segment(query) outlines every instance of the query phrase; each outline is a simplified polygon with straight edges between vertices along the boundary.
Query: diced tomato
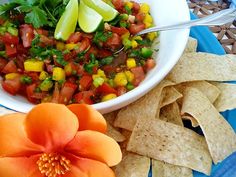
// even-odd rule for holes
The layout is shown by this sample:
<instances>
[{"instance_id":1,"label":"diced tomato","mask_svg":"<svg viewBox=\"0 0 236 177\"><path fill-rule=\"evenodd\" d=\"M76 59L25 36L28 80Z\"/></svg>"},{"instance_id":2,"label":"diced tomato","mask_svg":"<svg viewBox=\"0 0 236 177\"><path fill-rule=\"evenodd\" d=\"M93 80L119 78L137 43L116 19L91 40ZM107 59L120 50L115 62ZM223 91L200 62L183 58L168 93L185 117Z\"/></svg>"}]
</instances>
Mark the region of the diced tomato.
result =
<instances>
[{"instance_id":1,"label":"diced tomato","mask_svg":"<svg viewBox=\"0 0 236 177\"><path fill-rule=\"evenodd\" d=\"M126 28L122 27L117 27L111 26L111 30L112 32L117 34L121 36L129 32Z\"/></svg>"},{"instance_id":2,"label":"diced tomato","mask_svg":"<svg viewBox=\"0 0 236 177\"><path fill-rule=\"evenodd\" d=\"M39 29L35 29L37 33L41 35L48 36L49 32L48 31L41 28L37 28Z\"/></svg>"},{"instance_id":3,"label":"diced tomato","mask_svg":"<svg viewBox=\"0 0 236 177\"><path fill-rule=\"evenodd\" d=\"M4 90L13 95L17 94L19 91L21 86L20 79L19 77L9 80L6 80L2 82L2 86Z\"/></svg>"},{"instance_id":4,"label":"diced tomato","mask_svg":"<svg viewBox=\"0 0 236 177\"><path fill-rule=\"evenodd\" d=\"M136 14L135 18L136 16L136 21L139 22L143 22L144 19L146 15L144 15L146 14L141 12L137 14Z\"/></svg>"},{"instance_id":5,"label":"diced tomato","mask_svg":"<svg viewBox=\"0 0 236 177\"><path fill-rule=\"evenodd\" d=\"M122 43L121 37L117 34L115 33L113 33L111 37L104 43L106 47L108 47L114 50L115 49L117 49L121 47Z\"/></svg>"},{"instance_id":6,"label":"diced tomato","mask_svg":"<svg viewBox=\"0 0 236 177\"><path fill-rule=\"evenodd\" d=\"M68 82L76 84L77 80L77 77L75 76L71 76L68 78L67 79Z\"/></svg>"},{"instance_id":7,"label":"diced tomato","mask_svg":"<svg viewBox=\"0 0 236 177\"><path fill-rule=\"evenodd\" d=\"M11 73L16 73L17 71L17 67L14 61L12 60L8 62L5 66L2 71L2 73L6 74Z\"/></svg>"},{"instance_id":8,"label":"diced tomato","mask_svg":"<svg viewBox=\"0 0 236 177\"><path fill-rule=\"evenodd\" d=\"M24 66L25 56L21 55L17 55L16 62L15 60L17 67L18 71L19 69L23 71L24 70Z\"/></svg>"},{"instance_id":9,"label":"diced tomato","mask_svg":"<svg viewBox=\"0 0 236 177\"><path fill-rule=\"evenodd\" d=\"M93 35L91 34L86 33L82 33L82 37L85 38L89 38L87 39L92 40L93 39Z\"/></svg>"},{"instance_id":10,"label":"diced tomato","mask_svg":"<svg viewBox=\"0 0 236 177\"><path fill-rule=\"evenodd\" d=\"M121 86L117 87L117 95L120 96L126 93L127 91L127 90L124 86Z\"/></svg>"},{"instance_id":11,"label":"diced tomato","mask_svg":"<svg viewBox=\"0 0 236 177\"><path fill-rule=\"evenodd\" d=\"M32 103L36 103L39 101L37 99L33 97L35 93L35 90L37 86L34 82L34 84L32 84L26 87L26 91L27 99Z\"/></svg>"},{"instance_id":12,"label":"diced tomato","mask_svg":"<svg viewBox=\"0 0 236 177\"><path fill-rule=\"evenodd\" d=\"M87 90L91 87L93 79L92 78L90 75L85 75L83 76L82 76L79 82L80 86L81 86L81 90Z\"/></svg>"},{"instance_id":13,"label":"diced tomato","mask_svg":"<svg viewBox=\"0 0 236 177\"><path fill-rule=\"evenodd\" d=\"M8 63L6 59L0 57L0 73L7 64Z\"/></svg>"},{"instance_id":14,"label":"diced tomato","mask_svg":"<svg viewBox=\"0 0 236 177\"><path fill-rule=\"evenodd\" d=\"M34 30L32 26L33 25L26 24L24 24L20 26L20 32L21 38L23 42L23 46L26 48L30 47L33 39L34 39Z\"/></svg>"},{"instance_id":15,"label":"diced tomato","mask_svg":"<svg viewBox=\"0 0 236 177\"><path fill-rule=\"evenodd\" d=\"M58 103L59 101L60 96L60 92L58 83L55 83L54 89L51 102L54 103Z\"/></svg>"},{"instance_id":16,"label":"diced tomato","mask_svg":"<svg viewBox=\"0 0 236 177\"><path fill-rule=\"evenodd\" d=\"M53 46L54 44L54 39L48 37L44 35L41 35L40 38L40 42L45 45L48 46Z\"/></svg>"},{"instance_id":17,"label":"diced tomato","mask_svg":"<svg viewBox=\"0 0 236 177\"><path fill-rule=\"evenodd\" d=\"M116 68L110 65L105 65L107 66L103 66L102 69L106 74L106 75L110 75L110 74L115 72L116 70Z\"/></svg>"},{"instance_id":18,"label":"diced tomato","mask_svg":"<svg viewBox=\"0 0 236 177\"><path fill-rule=\"evenodd\" d=\"M134 1L132 1L133 5L133 6L132 10L137 13L138 11L139 13L140 8L140 4Z\"/></svg>"},{"instance_id":19,"label":"diced tomato","mask_svg":"<svg viewBox=\"0 0 236 177\"><path fill-rule=\"evenodd\" d=\"M140 65L139 67L132 68L131 71L134 75L134 79L133 83L136 87L137 86L144 80L145 76L145 74L143 69Z\"/></svg>"},{"instance_id":20,"label":"diced tomato","mask_svg":"<svg viewBox=\"0 0 236 177\"><path fill-rule=\"evenodd\" d=\"M103 49L102 49L98 50L98 52L97 57L100 58L104 58L110 56L112 56L112 52L109 50Z\"/></svg>"},{"instance_id":21,"label":"diced tomato","mask_svg":"<svg viewBox=\"0 0 236 177\"><path fill-rule=\"evenodd\" d=\"M39 73L35 72L26 72L25 74L30 77L31 77L32 81L34 82L39 81Z\"/></svg>"},{"instance_id":22,"label":"diced tomato","mask_svg":"<svg viewBox=\"0 0 236 177\"><path fill-rule=\"evenodd\" d=\"M119 10L123 9L124 5L124 1L122 0L112 0L112 4L114 5L117 10Z\"/></svg>"},{"instance_id":23,"label":"diced tomato","mask_svg":"<svg viewBox=\"0 0 236 177\"><path fill-rule=\"evenodd\" d=\"M63 86L60 92L59 103L64 104L68 104L70 101L73 95L77 88L77 85L69 82L66 82Z\"/></svg>"},{"instance_id":24,"label":"diced tomato","mask_svg":"<svg viewBox=\"0 0 236 177\"><path fill-rule=\"evenodd\" d=\"M88 38L84 38L81 43L79 47L80 48L75 51L78 53L79 53L83 51L85 51L89 48L91 44L89 39Z\"/></svg>"},{"instance_id":25,"label":"diced tomato","mask_svg":"<svg viewBox=\"0 0 236 177\"><path fill-rule=\"evenodd\" d=\"M77 43L81 41L82 37L82 33L80 32L76 32L72 34L71 34L69 38L66 42L69 43Z\"/></svg>"},{"instance_id":26,"label":"diced tomato","mask_svg":"<svg viewBox=\"0 0 236 177\"><path fill-rule=\"evenodd\" d=\"M74 97L76 103L81 103L90 104L90 105L94 103L91 98L95 95L94 94L93 91L85 91L77 93Z\"/></svg>"},{"instance_id":27,"label":"diced tomato","mask_svg":"<svg viewBox=\"0 0 236 177\"><path fill-rule=\"evenodd\" d=\"M117 94L117 91L107 83L104 83L104 84L97 88L96 91L99 93L104 94L108 94L112 93Z\"/></svg>"},{"instance_id":28,"label":"diced tomato","mask_svg":"<svg viewBox=\"0 0 236 177\"><path fill-rule=\"evenodd\" d=\"M17 45L17 54L27 54L28 53L28 49L26 48L25 48L21 43Z\"/></svg>"},{"instance_id":29,"label":"diced tomato","mask_svg":"<svg viewBox=\"0 0 236 177\"><path fill-rule=\"evenodd\" d=\"M5 46L6 54L8 57L15 57L17 54L17 49L16 45L12 44L7 44L6 42Z\"/></svg>"},{"instance_id":30,"label":"diced tomato","mask_svg":"<svg viewBox=\"0 0 236 177\"><path fill-rule=\"evenodd\" d=\"M19 43L19 39L18 36L11 35L10 33L6 32L2 37L2 41L6 44L12 44L17 45Z\"/></svg>"},{"instance_id":31,"label":"diced tomato","mask_svg":"<svg viewBox=\"0 0 236 177\"><path fill-rule=\"evenodd\" d=\"M54 66L50 64L46 64L46 69L48 73L52 73L53 71Z\"/></svg>"},{"instance_id":32,"label":"diced tomato","mask_svg":"<svg viewBox=\"0 0 236 177\"><path fill-rule=\"evenodd\" d=\"M156 63L154 59L147 59L146 63L144 67L145 67L145 71L147 72L154 68L156 64Z\"/></svg>"},{"instance_id":33,"label":"diced tomato","mask_svg":"<svg viewBox=\"0 0 236 177\"><path fill-rule=\"evenodd\" d=\"M145 29L145 25L142 23L138 24L131 24L129 30L131 34L136 34L141 31Z\"/></svg>"}]
</instances>

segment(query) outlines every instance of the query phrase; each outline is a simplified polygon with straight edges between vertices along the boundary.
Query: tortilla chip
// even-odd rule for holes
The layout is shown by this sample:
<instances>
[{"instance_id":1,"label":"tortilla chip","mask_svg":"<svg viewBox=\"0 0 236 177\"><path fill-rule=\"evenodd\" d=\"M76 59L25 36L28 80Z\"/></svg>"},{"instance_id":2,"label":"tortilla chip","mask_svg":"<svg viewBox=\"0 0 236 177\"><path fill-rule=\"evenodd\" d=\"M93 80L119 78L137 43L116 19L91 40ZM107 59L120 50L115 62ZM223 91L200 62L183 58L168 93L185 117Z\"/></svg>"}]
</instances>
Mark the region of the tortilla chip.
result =
<instances>
[{"instance_id":1,"label":"tortilla chip","mask_svg":"<svg viewBox=\"0 0 236 177\"><path fill-rule=\"evenodd\" d=\"M112 125L114 124L114 119L115 121L118 112L116 111L115 111L108 113L103 115L103 116L106 120L106 121Z\"/></svg>"},{"instance_id":2,"label":"tortilla chip","mask_svg":"<svg viewBox=\"0 0 236 177\"><path fill-rule=\"evenodd\" d=\"M143 118L147 120L151 119L155 119L155 118L158 113L159 116L159 108L161 103L162 97L162 91L164 87L174 84L168 80L164 80L157 86L147 94L143 97L137 101L120 110L114 123L115 127L117 127L132 131L132 130L136 123L138 119L143 119Z\"/></svg>"},{"instance_id":3,"label":"tortilla chip","mask_svg":"<svg viewBox=\"0 0 236 177\"><path fill-rule=\"evenodd\" d=\"M183 96L182 94L177 91L179 90L176 90L172 85L171 87L167 87L162 90L166 90L166 93L162 102L161 107L163 107L170 104L174 102Z\"/></svg>"},{"instance_id":4,"label":"tortilla chip","mask_svg":"<svg viewBox=\"0 0 236 177\"><path fill-rule=\"evenodd\" d=\"M199 124L195 118L190 115L181 115L181 118L184 120L190 120L191 122L192 127L198 127L199 125Z\"/></svg>"},{"instance_id":5,"label":"tortilla chip","mask_svg":"<svg viewBox=\"0 0 236 177\"><path fill-rule=\"evenodd\" d=\"M124 142L126 140L125 136L124 136L116 129L109 123L107 123L107 135L112 138L116 141L119 142Z\"/></svg>"},{"instance_id":6,"label":"tortilla chip","mask_svg":"<svg viewBox=\"0 0 236 177\"><path fill-rule=\"evenodd\" d=\"M184 53L188 53L195 52L197 51L197 47L198 43L196 39L191 37L189 37L187 45L185 49Z\"/></svg>"},{"instance_id":7,"label":"tortilla chip","mask_svg":"<svg viewBox=\"0 0 236 177\"><path fill-rule=\"evenodd\" d=\"M114 168L114 170L116 177L148 177L148 175L150 167L150 158L149 158L132 153L125 153L124 152L122 161Z\"/></svg>"},{"instance_id":8,"label":"tortilla chip","mask_svg":"<svg viewBox=\"0 0 236 177\"><path fill-rule=\"evenodd\" d=\"M214 103L214 105L219 112L222 112L227 110L231 110L236 108L236 85L234 84L218 83L214 83L214 85L218 87L220 89L221 93L220 95Z\"/></svg>"},{"instance_id":9,"label":"tortilla chip","mask_svg":"<svg viewBox=\"0 0 236 177\"><path fill-rule=\"evenodd\" d=\"M159 119L164 121L172 123L178 125L183 126L183 122L181 118L179 107L177 103L175 102L173 103L162 108L161 107L160 115Z\"/></svg>"},{"instance_id":10,"label":"tortilla chip","mask_svg":"<svg viewBox=\"0 0 236 177\"><path fill-rule=\"evenodd\" d=\"M186 88L187 87L192 87L196 88L202 92L210 101L212 103L217 99L220 94L220 91L216 86L205 81L196 81L194 82L187 82L176 85L175 87L180 93L184 93L183 92Z\"/></svg>"},{"instance_id":11,"label":"tortilla chip","mask_svg":"<svg viewBox=\"0 0 236 177\"><path fill-rule=\"evenodd\" d=\"M139 119L135 127L128 143L127 150L133 152L143 155L147 156L154 159L164 161L171 164L181 166L187 167L195 170L209 175L211 170L211 162L212 162L207 146L206 142L204 138L193 131L189 129L170 123L168 123L158 119L146 121L145 119Z\"/></svg>"},{"instance_id":12,"label":"tortilla chip","mask_svg":"<svg viewBox=\"0 0 236 177\"><path fill-rule=\"evenodd\" d=\"M181 112L182 114L186 113L194 117L198 122L202 130L207 142L213 161L215 164L223 160L232 153L236 151L236 135L234 131L230 125L219 113L204 94L198 90L194 88L188 87L184 92L184 98Z\"/></svg>"},{"instance_id":13,"label":"tortilla chip","mask_svg":"<svg viewBox=\"0 0 236 177\"><path fill-rule=\"evenodd\" d=\"M205 80L212 81L229 81L236 80L236 55L226 55L220 56L212 54L204 53L185 53L181 58L177 64L170 73L167 77L167 79L172 81L176 83L176 84L184 82L193 81Z\"/></svg>"},{"instance_id":14,"label":"tortilla chip","mask_svg":"<svg viewBox=\"0 0 236 177\"><path fill-rule=\"evenodd\" d=\"M192 170L188 168L174 165L164 162L157 160L152 159L152 177L184 177L193 177Z\"/></svg>"},{"instance_id":15,"label":"tortilla chip","mask_svg":"<svg viewBox=\"0 0 236 177\"><path fill-rule=\"evenodd\" d=\"M3 115L15 113L15 111L10 110L3 107L0 107L0 116L4 116Z\"/></svg>"}]
</instances>

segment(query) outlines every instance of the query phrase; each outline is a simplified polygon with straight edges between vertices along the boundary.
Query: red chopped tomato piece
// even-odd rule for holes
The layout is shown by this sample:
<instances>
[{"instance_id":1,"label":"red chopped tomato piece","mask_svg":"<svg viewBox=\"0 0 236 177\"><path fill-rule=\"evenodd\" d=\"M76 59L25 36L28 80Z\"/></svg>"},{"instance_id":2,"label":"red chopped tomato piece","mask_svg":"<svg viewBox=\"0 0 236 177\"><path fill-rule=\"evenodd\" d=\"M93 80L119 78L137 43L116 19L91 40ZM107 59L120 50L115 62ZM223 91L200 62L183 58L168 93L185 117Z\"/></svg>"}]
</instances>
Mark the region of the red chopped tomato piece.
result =
<instances>
[{"instance_id":1,"label":"red chopped tomato piece","mask_svg":"<svg viewBox=\"0 0 236 177\"><path fill-rule=\"evenodd\" d=\"M117 95L120 96L126 93L127 91L127 90L124 86L121 86L117 87Z\"/></svg>"},{"instance_id":2,"label":"red chopped tomato piece","mask_svg":"<svg viewBox=\"0 0 236 177\"><path fill-rule=\"evenodd\" d=\"M107 83L104 83L104 84L97 88L96 91L99 93L104 94L108 94L112 93L117 94L117 91Z\"/></svg>"},{"instance_id":3,"label":"red chopped tomato piece","mask_svg":"<svg viewBox=\"0 0 236 177\"><path fill-rule=\"evenodd\" d=\"M117 34L121 36L129 32L126 28L122 27L117 27L111 26L111 28L112 32Z\"/></svg>"},{"instance_id":4,"label":"red chopped tomato piece","mask_svg":"<svg viewBox=\"0 0 236 177\"><path fill-rule=\"evenodd\" d=\"M35 72L27 72L26 75L30 77L31 77L32 81L34 82L39 81L39 73Z\"/></svg>"},{"instance_id":5,"label":"red chopped tomato piece","mask_svg":"<svg viewBox=\"0 0 236 177\"><path fill-rule=\"evenodd\" d=\"M112 4L114 5L117 10L119 10L123 9L124 5L124 1L122 0L112 0Z\"/></svg>"},{"instance_id":6,"label":"red chopped tomato piece","mask_svg":"<svg viewBox=\"0 0 236 177\"><path fill-rule=\"evenodd\" d=\"M109 57L107 56L112 56L112 52L108 50L104 49L102 49L98 51L97 57L102 58Z\"/></svg>"},{"instance_id":7,"label":"red chopped tomato piece","mask_svg":"<svg viewBox=\"0 0 236 177\"><path fill-rule=\"evenodd\" d=\"M2 86L4 90L13 95L16 95L19 91L21 86L20 79L19 77L9 80L6 80L2 82Z\"/></svg>"},{"instance_id":8,"label":"red chopped tomato piece","mask_svg":"<svg viewBox=\"0 0 236 177\"><path fill-rule=\"evenodd\" d=\"M66 42L69 43L79 43L77 42L81 41L82 37L82 33L80 32L76 32L72 34L71 34L69 38Z\"/></svg>"},{"instance_id":9,"label":"red chopped tomato piece","mask_svg":"<svg viewBox=\"0 0 236 177\"><path fill-rule=\"evenodd\" d=\"M140 24L131 24L129 30L131 34L136 34L141 31L145 29L145 25L142 23Z\"/></svg>"},{"instance_id":10,"label":"red chopped tomato piece","mask_svg":"<svg viewBox=\"0 0 236 177\"><path fill-rule=\"evenodd\" d=\"M139 12L140 8L140 4L134 1L132 1L133 5L132 11L133 10L135 12Z\"/></svg>"},{"instance_id":11,"label":"red chopped tomato piece","mask_svg":"<svg viewBox=\"0 0 236 177\"><path fill-rule=\"evenodd\" d=\"M0 57L0 71L1 73L3 69L7 64L8 63L6 59Z\"/></svg>"},{"instance_id":12,"label":"red chopped tomato piece","mask_svg":"<svg viewBox=\"0 0 236 177\"><path fill-rule=\"evenodd\" d=\"M67 82L63 85L63 86L60 92L59 101L59 103L64 104L68 104L70 101L73 95L77 88L77 85L73 83Z\"/></svg>"},{"instance_id":13,"label":"red chopped tomato piece","mask_svg":"<svg viewBox=\"0 0 236 177\"><path fill-rule=\"evenodd\" d=\"M87 90L91 87L93 79L92 78L90 75L86 75L82 76L79 82L80 85L82 90Z\"/></svg>"},{"instance_id":14,"label":"red chopped tomato piece","mask_svg":"<svg viewBox=\"0 0 236 177\"><path fill-rule=\"evenodd\" d=\"M17 47L17 54L27 54L28 53L28 49L23 46L22 44L18 44Z\"/></svg>"},{"instance_id":15,"label":"red chopped tomato piece","mask_svg":"<svg viewBox=\"0 0 236 177\"><path fill-rule=\"evenodd\" d=\"M88 38L84 38L81 43L79 47L80 48L75 51L78 53L79 53L83 51L85 51L90 47L91 43L89 39Z\"/></svg>"},{"instance_id":16,"label":"red chopped tomato piece","mask_svg":"<svg viewBox=\"0 0 236 177\"><path fill-rule=\"evenodd\" d=\"M45 45L48 46L53 46L54 44L54 39L48 37L44 35L41 35L40 38L40 42Z\"/></svg>"},{"instance_id":17,"label":"red chopped tomato piece","mask_svg":"<svg viewBox=\"0 0 236 177\"><path fill-rule=\"evenodd\" d=\"M39 29L35 29L38 34L48 36L49 32L48 31L41 28L37 28Z\"/></svg>"},{"instance_id":18,"label":"red chopped tomato piece","mask_svg":"<svg viewBox=\"0 0 236 177\"><path fill-rule=\"evenodd\" d=\"M55 83L54 89L51 102L56 103L58 103L59 102L60 92L58 83Z\"/></svg>"},{"instance_id":19,"label":"red chopped tomato piece","mask_svg":"<svg viewBox=\"0 0 236 177\"><path fill-rule=\"evenodd\" d=\"M134 75L134 79L133 83L136 87L137 86L144 80L145 76L145 74L143 69L140 65L139 67L132 68L131 71Z\"/></svg>"},{"instance_id":20,"label":"red chopped tomato piece","mask_svg":"<svg viewBox=\"0 0 236 177\"><path fill-rule=\"evenodd\" d=\"M11 73L16 73L17 71L17 67L14 61L12 60L8 62L5 66L2 71L2 73L6 74Z\"/></svg>"},{"instance_id":21,"label":"red chopped tomato piece","mask_svg":"<svg viewBox=\"0 0 236 177\"><path fill-rule=\"evenodd\" d=\"M154 59L147 59L146 63L144 67L145 67L145 71L147 72L154 68L156 64L156 63Z\"/></svg>"},{"instance_id":22,"label":"red chopped tomato piece","mask_svg":"<svg viewBox=\"0 0 236 177\"><path fill-rule=\"evenodd\" d=\"M36 103L39 101L37 99L33 97L35 93L35 90L37 86L34 82L34 84L32 84L26 87L26 91L27 99L32 103Z\"/></svg>"},{"instance_id":23,"label":"red chopped tomato piece","mask_svg":"<svg viewBox=\"0 0 236 177\"><path fill-rule=\"evenodd\" d=\"M10 33L6 32L2 37L2 41L6 44L13 44L17 45L19 43L19 39L18 36L11 35Z\"/></svg>"},{"instance_id":24,"label":"red chopped tomato piece","mask_svg":"<svg viewBox=\"0 0 236 177\"><path fill-rule=\"evenodd\" d=\"M17 54L17 49L16 45L12 44L7 44L6 42L5 46L6 54L8 57L15 57Z\"/></svg>"},{"instance_id":25,"label":"red chopped tomato piece","mask_svg":"<svg viewBox=\"0 0 236 177\"><path fill-rule=\"evenodd\" d=\"M21 38L23 42L23 46L26 48L30 47L33 39L34 39L34 30L32 26L33 25L26 24L24 24L20 26L20 32Z\"/></svg>"},{"instance_id":26,"label":"red chopped tomato piece","mask_svg":"<svg viewBox=\"0 0 236 177\"><path fill-rule=\"evenodd\" d=\"M93 91L82 91L84 92L77 93L74 97L76 103L81 103L90 104L90 105L94 103L91 98L94 96L94 95Z\"/></svg>"},{"instance_id":27,"label":"red chopped tomato piece","mask_svg":"<svg viewBox=\"0 0 236 177\"><path fill-rule=\"evenodd\" d=\"M146 15L144 15L146 14L141 12L137 14L136 15L136 21L139 22L143 22L144 19Z\"/></svg>"},{"instance_id":28,"label":"red chopped tomato piece","mask_svg":"<svg viewBox=\"0 0 236 177\"><path fill-rule=\"evenodd\" d=\"M121 37L117 34L115 33L113 33L111 37L105 42L105 46L110 48L113 49L113 50L121 47L122 43Z\"/></svg>"}]
</instances>

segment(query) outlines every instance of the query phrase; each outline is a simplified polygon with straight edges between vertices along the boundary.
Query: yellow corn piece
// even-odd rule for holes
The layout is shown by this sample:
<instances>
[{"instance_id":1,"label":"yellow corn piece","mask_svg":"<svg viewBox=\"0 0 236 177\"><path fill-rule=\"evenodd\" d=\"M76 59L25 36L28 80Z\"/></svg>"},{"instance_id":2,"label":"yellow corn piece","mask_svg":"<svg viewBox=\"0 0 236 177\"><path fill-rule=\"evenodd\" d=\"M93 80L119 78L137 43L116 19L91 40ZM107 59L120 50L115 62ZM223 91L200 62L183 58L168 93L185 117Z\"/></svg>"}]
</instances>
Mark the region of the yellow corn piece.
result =
<instances>
[{"instance_id":1,"label":"yellow corn piece","mask_svg":"<svg viewBox=\"0 0 236 177\"><path fill-rule=\"evenodd\" d=\"M130 71L125 71L126 79L127 77L128 82L133 82L134 78L134 74Z\"/></svg>"},{"instance_id":2,"label":"yellow corn piece","mask_svg":"<svg viewBox=\"0 0 236 177\"><path fill-rule=\"evenodd\" d=\"M133 37L133 40L142 40L144 39L140 36L137 36Z\"/></svg>"},{"instance_id":3,"label":"yellow corn piece","mask_svg":"<svg viewBox=\"0 0 236 177\"><path fill-rule=\"evenodd\" d=\"M133 3L129 1L128 1L124 4L127 6L131 9L133 8Z\"/></svg>"},{"instance_id":4,"label":"yellow corn piece","mask_svg":"<svg viewBox=\"0 0 236 177\"><path fill-rule=\"evenodd\" d=\"M146 13L149 13L150 9L150 6L146 3L142 3L140 7L140 12L148 14Z\"/></svg>"},{"instance_id":5,"label":"yellow corn piece","mask_svg":"<svg viewBox=\"0 0 236 177\"><path fill-rule=\"evenodd\" d=\"M118 73L115 75L114 82L116 86L126 86L128 82L126 76L124 72L119 72L121 73Z\"/></svg>"},{"instance_id":6,"label":"yellow corn piece","mask_svg":"<svg viewBox=\"0 0 236 177\"><path fill-rule=\"evenodd\" d=\"M122 41L124 39L129 39L130 35L130 33L128 32L124 34L121 36Z\"/></svg>"},{"instance_id":7,"label":"yellow corn piece","mask_svg":"<svg viewBox=\"0 0 236 177\"><path fill-rule=\"evenodd\" d=\"M6 80L11 80L21 75L18 73L8 73L10 74L6 74L5 77Z\"/></svg>"},{"instance_id":8,"label":"yellow corn piece","mask_svg":"<svg viewBox=\"0 0 236 177\"><path fill-rule=\"evenodd\" d=\"M138 47L138 43L134 40L131 41L132 48L137 48Z\"/></svg>"},{"instance_id":9,"label":"yellow corn piece","mask_svg":"<svg viewBox=\"0 0 236 177\"><path fill-rule=\"evenodd\" d=\"M56 68L53 68L53 74L52 79L58 81L65 80L65 72L62 68L58 67L54 67Z\"/></svg>"},{"instance_id":10,"label":"yellow corn piece","mask_svg":"<svg viewBox=\"0 0 236 177\"><path fill-rule=\"evenodd\" d=\"M56 45L57 50L63 51L65 48L65 44L62 42L57 42Z\"/></svg>"},{"instance_id":11,"label":"yellow corn piece","mask_svg":"<svg viewBox=\"0 0 236 177\"><path fill-rule=\"evenodd\" d=\"M67 50L73 50L74 49L79 45L71 43L70 44L66 44L65 47Z\"/></svg>"},{"instance_id":12,"label":"yellow corn piece","mask_svg":"<svg viewBox=\"0 0 236 177\"><path fill-rule=\"evenodd\" d=\"M39 61L31 59L27 60L24 62L24 67L25 71L40 72L44 70L44 63L43 61Z\"/></svg>"},{"instance_id":13,"label":"yellow corn piece","mask_svg":"<svg viewBox=\"0 0 236 177\"><path fill-rule=\"evenodd\" d=\"M40 85L40 89L43 91L49 91L53 86L53 82L51 80L47 79L45 79Z\"/></svg>"},{"instance_id":14,"label":"yellow corn piece","mask_svg":"<svg viewBox=\"0 0 236 177\"><path fill-rule=\"evenodd\" d=\"M136 67L136 62L134 58L128 58L126 62L126 64L129 69L132 68Z\"/></svg>"},{"instance_id":15,"label":"yellow corn piece","mask_svg":"<svg viewBox=\"0 0 236 177\"><path fill-rule=\"evenodd\" d=\"M42 71L39 76L39 80L44 80L48 77L48 73L46 71Z\"/></svg>"},{"instance_id":16,"label":"yellow corn piece","mask_svg":"<svg viewBox=\"0 0 236 177\"><path fill-rule=\"evenodd\" d=\"M103 70L99 69L98 68L97 75L98 75L103 78L106 78L106 76Z\"/></svg>"},{"instance_id":17,"label":"yellow corn piece","mask_svg":"<svg viewBox=\"0 0 236 177\"><path fill-rule=\"evenodd\" d=\"M72 67L70 63L68 64L64 67L64 70L67 75L73 74L72 73Z\"/></svg>"},{"instance_id":18,"label":"yellow corn piece","mask_svg":"<svg viewBox=\"0 0 236 177\"><path fill-rule=\"evenodd\" d=\"M153 33L149 33L148 32L147 37L150 41L152 41L157 38L158 34L157 36L157 32L151 32Z\"/></svg>"},{"instance_id":19,"label":"yellow corn piece","mask_svg":"<svg viewBox=\"0 0 236 177\"><path fill-rule=\"evenodd\" d=\"M146 14L144 20L143 21L144 23L147 22L152 24L153 23L153 19L151 15L150 14Z\"/></svg>"},{"instance_id":20,"label":"yellow corn piece","mask_svg":"<svg viewBox=\"0 0 236 177\"><path fill-rule=\"evenodd\" d=\"M109 94L102 97L102 102L108 101L117 97L116 94Z\"/></svg>"},{"instance_id":21,"label":"yellow corn piece","mask_svg":"<svg viewBox=\"0 0 236 177\"><path fill-rule=\"evenodd\" d=\"M145 28L150 28L152 25L152 23L146 22L144 22L145 26Z\"/></svg>"}]
</instances>

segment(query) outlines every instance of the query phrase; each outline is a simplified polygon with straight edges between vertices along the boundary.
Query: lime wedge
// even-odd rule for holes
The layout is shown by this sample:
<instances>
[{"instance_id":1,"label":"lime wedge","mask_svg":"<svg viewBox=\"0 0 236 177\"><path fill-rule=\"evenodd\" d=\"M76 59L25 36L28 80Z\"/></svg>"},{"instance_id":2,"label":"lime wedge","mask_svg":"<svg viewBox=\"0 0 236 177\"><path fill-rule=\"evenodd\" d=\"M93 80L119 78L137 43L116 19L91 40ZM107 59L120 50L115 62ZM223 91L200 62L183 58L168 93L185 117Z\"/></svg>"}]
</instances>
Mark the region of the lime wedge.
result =
<instances>
[{"instance_id":1,"label":"lime wedge","mask_svg":"<svg viewBox=\"0 0 236 177\"><path fill-rule=\"evenodd\" d=\"M82 0L80 0L79 10L79 14L78 21L80 27L83 31L87 33L91 33L95 31L100 27L103 22L103 19L101 15L91 8L86 5L85 4Z\"/></svg>"},{"instance_id":2,"label":"lime wedge","mask_svg":"<svg viewBox=\"0 0 236 177\"><path fill-rule=\"evenodd\" d=\"M114 19L118 14L119 12L115 9L103 1L101 0L83 0L85 4L91 8L92 8L98 12L103 18L104 21L110 21Z\"/></svg>"},{"instance_id":3,"label":"lime wedge","mask_svg":"<svg viewBox=\"0 0 236 177\"><path fill-rule=\"evenodd\" d=\"M64 12L58 22L55 30L54 37L57 39L67 40L69 37L75 30L77 24L78 14L78 0L70 0L66 7L65 11Z\"/></svg>"}]
</instances>

